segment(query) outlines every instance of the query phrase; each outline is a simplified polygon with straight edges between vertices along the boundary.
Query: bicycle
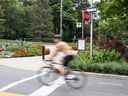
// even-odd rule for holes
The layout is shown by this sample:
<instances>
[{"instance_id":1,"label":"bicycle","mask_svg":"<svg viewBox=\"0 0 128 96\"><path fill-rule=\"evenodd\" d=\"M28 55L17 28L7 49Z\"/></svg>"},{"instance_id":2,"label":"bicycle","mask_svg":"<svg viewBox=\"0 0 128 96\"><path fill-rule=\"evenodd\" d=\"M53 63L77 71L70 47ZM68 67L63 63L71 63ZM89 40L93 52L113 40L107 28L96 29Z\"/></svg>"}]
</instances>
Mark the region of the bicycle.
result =
<instances>
[{"instance_id":1,"label":"bicycle","mask_svg":"<svg viewBox=\"0 0 128 96\"><path fill-rule=\"evenodd\" d=\"M66 83L66 84L72 88L77 89L84 87L85 84L87 80L87 75L86 77L85 73L77 71L78 70L73 70L68 67L69 66L64 66L65 72L66 74L63 76ZM49 85L48 86L52 84L58 79L60 75L57 70L54 66L55 63L56 65L56 63L50 60L49 62L49 60L45 60L46 64L47 62L46 66L40 68L38 72L36 73L38 74L42 74L43 72L43 75L39 77L38 76L38 81L43 84L45 85Z\"/></svg>"}]
</instances>

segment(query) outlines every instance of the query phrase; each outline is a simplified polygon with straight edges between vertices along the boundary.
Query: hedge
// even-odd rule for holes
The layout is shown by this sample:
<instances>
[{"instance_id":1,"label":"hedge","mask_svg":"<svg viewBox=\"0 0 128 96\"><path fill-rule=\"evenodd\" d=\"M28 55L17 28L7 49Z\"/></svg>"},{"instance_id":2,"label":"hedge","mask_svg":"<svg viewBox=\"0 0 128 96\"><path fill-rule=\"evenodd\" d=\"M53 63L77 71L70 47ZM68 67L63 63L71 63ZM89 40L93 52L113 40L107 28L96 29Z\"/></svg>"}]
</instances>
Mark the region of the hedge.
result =
<instances>
[{"instance_id":1,"label":"hedge","mask_svg":"<svg viewBox=\"0 0 128 96\"><path fill-rule=\"evenodd\" d=\"M77 61L73 62L70 64L70 67L76 70L79 70L87 72L93 72L100 73L113 74L124 75L128 75L128 64L124 62L120 61L120 62L113 61L113 62L99 63L91 63L93 64L82 63L81 61L75 62Z\"/></svg>"}]
</instances>

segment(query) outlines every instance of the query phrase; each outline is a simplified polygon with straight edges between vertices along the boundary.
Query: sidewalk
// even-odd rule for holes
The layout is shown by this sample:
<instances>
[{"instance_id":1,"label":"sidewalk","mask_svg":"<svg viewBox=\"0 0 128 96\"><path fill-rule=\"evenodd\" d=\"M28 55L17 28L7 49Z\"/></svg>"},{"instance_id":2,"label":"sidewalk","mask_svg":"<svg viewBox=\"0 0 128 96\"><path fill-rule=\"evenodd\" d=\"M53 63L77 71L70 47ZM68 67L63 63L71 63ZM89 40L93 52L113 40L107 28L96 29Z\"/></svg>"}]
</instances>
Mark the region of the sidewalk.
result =
<instances>
[{"instance_id":1,"label":"sidewalk","mask_svg":"<svg viewBox=\"0 0 128 96\"><path fill-rule=\"evenodd\" d=\"M7 59L0 58L0 66L5 66L14 68L18 69L27 70L36 71L42 66L45 64L42 59L42 56L37 56L33 57L23 57L19 58L21 57L17 58L5 58ZM52 49L53 45L54 44L44 44L46 47Z\"/></svg>"},{"instance_id":2,"label":"sidewalk","mask_svg":"<svg viewBox=\"0 0 128 96\"><path fill-rule=\"evenodd\" d=\"M14 68L19 69L28 70L35 71L39 69L40 67L44 65L44 63L41 56L36 56L38 57L26 57L18 58L14 58L0 59L0 66L5 66Z\"/></svg>"}]
</instances>

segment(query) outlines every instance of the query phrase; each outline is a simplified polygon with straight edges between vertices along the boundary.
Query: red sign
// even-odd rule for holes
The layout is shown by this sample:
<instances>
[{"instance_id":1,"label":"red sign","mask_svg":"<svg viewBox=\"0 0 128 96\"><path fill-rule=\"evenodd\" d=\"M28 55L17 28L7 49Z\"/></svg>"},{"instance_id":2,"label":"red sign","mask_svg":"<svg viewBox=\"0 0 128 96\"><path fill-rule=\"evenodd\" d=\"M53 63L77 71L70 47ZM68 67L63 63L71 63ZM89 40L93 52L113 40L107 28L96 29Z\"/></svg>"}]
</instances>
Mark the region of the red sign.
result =
<instances>
[{"instance_id":1,"label":"red sign","mask_svg":"<svg viewBox=\"0 0 128 96\"><path fill-rule=\"evenodd\" d=\"M82 16L84 24L87 25L89 24L90 17L90 13L86 10L83 10L82 12Z\"/></svg>"}]
</instances>

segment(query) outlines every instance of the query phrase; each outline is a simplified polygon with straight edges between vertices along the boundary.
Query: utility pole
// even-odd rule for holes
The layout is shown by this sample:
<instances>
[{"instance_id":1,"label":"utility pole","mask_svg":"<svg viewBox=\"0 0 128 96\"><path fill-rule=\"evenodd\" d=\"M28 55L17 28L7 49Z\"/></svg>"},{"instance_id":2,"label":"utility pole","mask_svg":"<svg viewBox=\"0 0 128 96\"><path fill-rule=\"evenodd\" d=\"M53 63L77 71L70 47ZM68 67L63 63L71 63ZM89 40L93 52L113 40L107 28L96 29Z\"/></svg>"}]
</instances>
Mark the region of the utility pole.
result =
<instances>
[{"instance_id":1,"label":"utility pole","mask_svg":"<svg viewBox=\"0 0 128 96\"><path fill-rule=\"evenodd\" d=\"M91 12L91 18L90 31L90 59L93 59L93 12ZM93 0L91 0L91 9L93 6Z\"/></svg>"},{"instance_id":2,"label":"utility pole","mask_svg":"<svg viewBox=\"0 0 128 96\"><path fill-rule=\"evenodd\" d=\"M63 0L61 0L60 5L60 35L62 39L63 36Z\"/></svg>"}]
</instances>

